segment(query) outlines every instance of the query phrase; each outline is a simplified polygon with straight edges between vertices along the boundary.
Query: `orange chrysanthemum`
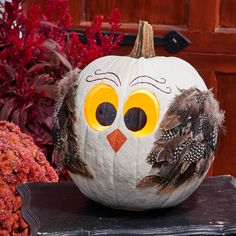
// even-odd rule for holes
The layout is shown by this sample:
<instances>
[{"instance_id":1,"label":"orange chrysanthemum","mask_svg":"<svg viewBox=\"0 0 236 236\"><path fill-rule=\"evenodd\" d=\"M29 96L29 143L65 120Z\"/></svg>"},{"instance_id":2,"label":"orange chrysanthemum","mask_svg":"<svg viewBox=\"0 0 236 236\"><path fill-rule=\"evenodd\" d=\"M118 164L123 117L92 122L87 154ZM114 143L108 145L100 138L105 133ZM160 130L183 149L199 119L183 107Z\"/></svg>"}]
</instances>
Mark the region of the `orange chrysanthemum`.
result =
<instances>
[{"instance_id":1,"label":"orange chrysanthemum","mask_svg":"<svg viewBox=\"0 0 236 236\"><path fill-rule=\"evenodd\" d=\"M16 189L16 186L28 182L58 182L58 177L54 169L52 168L44 155L34 143L31 137L21 132L19 128L14 124L4 121L0 121L0 236L9 235L28 235L28 227L26 223L23 219L20 212L21 204L21 199Z\"/></svg>"}]
</instances>

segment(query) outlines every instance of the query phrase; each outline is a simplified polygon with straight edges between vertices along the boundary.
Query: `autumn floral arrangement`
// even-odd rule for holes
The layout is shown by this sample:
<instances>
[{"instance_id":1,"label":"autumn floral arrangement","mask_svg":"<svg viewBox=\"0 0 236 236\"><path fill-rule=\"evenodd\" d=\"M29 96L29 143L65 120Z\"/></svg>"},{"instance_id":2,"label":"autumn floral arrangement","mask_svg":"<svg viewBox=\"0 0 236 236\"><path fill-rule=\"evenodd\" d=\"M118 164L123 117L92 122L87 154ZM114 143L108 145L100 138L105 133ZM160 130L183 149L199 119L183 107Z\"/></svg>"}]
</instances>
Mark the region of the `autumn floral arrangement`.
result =
<instances>
[{"instance_id":1,"label":"autumn floral arrangement","mask_svg":"<svg viewBox=\"0 0 236 236\"><path fill-rule=\"evenodd\" d=\"M87 28L84 35L86 39L86 43L81 39L81 35L70 30L72 20L69 13L68 0L44 0L45 6L44 8L37 4L31 4L27 11L23 6L25 0L14 0L11 2L4 2L0 1L0 12L0 120L6 120L11 121L18 125L22 131L32 136L36 144L42 149L49 160L52 152L51 126L54 107L57 90L57 83L66 73L72 69L77 68L83 69L85 66L96 58L110 54L118 45L123 36L121 33L118 37L115 33L120 25L120 13L118 9L113 10L108 20L110 27L109 35L102 34L101 27L104 20L104 16L97 16L92 20L91 27Z\"/></svg>"},{"instance_id":2,"label":"autumn floral arrangement","mask_svg":"<svg viewBox=\"0 0 236 236\"><path fill-rule=\"evenodd\" d=\"M32 138L29 135L22 133L18 127L12 123L5 121L0 121L0 235L28 235L28 228L21 216L20 210L21 204L21 199L16 189L16 186L26 182L54 182L58 181L58 177L54 169L50 165L45 156L34 143Z\"/></svg>"}]
</instances>

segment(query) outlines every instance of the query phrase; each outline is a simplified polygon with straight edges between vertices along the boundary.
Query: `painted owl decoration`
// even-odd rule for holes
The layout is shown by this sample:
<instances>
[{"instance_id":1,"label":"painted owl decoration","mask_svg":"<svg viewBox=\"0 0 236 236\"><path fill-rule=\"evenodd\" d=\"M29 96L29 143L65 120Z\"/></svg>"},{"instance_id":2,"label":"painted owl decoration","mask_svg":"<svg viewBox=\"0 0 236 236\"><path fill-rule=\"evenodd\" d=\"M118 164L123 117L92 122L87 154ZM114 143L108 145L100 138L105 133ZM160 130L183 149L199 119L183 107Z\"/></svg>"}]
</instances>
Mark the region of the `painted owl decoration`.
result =
<instances>
[{"instance_id":1,"label":"painted owl decoration","mask_svg":"<svg viewBox=\"0 0 236 236\"><path fill-rule=\"evenodd\" d=\"M175 57L155 57L152 27L146 22L141 22L137 39L133 50L130 56L107 56L96 60L87 66L84 70L71 72L69 76L63 80L60 87L60 94L55 113L53 129L53 135L60 157L60 162L67 168L72 179L84 194L95 201L114 208L137 210L143 210L168 207L177 205L193 193L203 180L214 158L214 154L216 149L218 132L222 125L224 115L213 95L195 69L188 63Z\"/></svg>"}]
</instances>

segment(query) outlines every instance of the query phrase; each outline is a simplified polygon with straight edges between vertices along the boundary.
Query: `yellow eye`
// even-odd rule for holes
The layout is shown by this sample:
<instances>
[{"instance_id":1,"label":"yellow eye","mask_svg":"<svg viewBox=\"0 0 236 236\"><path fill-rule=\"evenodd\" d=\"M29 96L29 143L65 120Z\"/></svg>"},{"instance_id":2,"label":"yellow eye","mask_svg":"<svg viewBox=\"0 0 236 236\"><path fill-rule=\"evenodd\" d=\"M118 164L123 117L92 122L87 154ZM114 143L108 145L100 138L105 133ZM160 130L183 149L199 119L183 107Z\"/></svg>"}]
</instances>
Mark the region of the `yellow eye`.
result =
<instances>
[{"instance_id":1,"label":"yellow eye","mask_svg":"<svg viewBox=\"0 0 236 236\"><path fill-rule=\"evenodd\" d=\"M160 107L158 102L154 94L149 91L145 89L139 89L129 95L124 107L124 119L126 127L127 127L134 136L138 136L140 137L145 136L149 134L154 130L159 119L160 113Z\"/></svg>"},{"instance_id":2,"label":"yellow eye","mask_svg":"<svg viewBox=\"0 0 236 236\"><path fill-rule=\"evenodd\" d=\"M114 89L109 85L102 83L94 86L89 92L85 100L84 111L86 120L89 126L94 129L99 131L104 130L112 124L115 119L118 106L118 97Z\"/></svg>"}]
</instances>

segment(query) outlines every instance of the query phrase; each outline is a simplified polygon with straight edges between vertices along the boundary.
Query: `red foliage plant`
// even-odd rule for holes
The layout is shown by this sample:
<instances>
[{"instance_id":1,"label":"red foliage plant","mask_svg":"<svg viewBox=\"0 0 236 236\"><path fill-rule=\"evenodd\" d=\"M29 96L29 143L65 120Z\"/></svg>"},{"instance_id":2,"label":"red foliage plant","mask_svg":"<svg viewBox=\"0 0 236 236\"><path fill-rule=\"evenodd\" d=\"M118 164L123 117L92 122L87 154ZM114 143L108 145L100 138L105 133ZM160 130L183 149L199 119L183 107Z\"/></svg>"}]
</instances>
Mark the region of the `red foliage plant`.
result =
<instances>
[{"instance_id":1,"label":"red foliage plant","mask_svg":"<svg viewBox=\"0 0 236 236\"><path fill-rule=\"evenodd\" d=\"M85 35L88 43L84 44L76 32L69 33L69 28L71 25L71 17L69 13L68 0L44 0L46 8L42 8L37 4L32 4L26 12L22 6L24 0L14 0L11 2L0 3L0 36L0 120L6 120L11 121L18 125L22 131L32 136L37 144L46 151L51 150L45 155L49 156L52 149L51 126L58 81L70 70L77 67L82 69L93 60L111 53L118 45L123 36L121 33L117 38L114 32L120 27L120 13L118 9L113 10L108 20L110 24L110 32L109 36L101 33L101 27L104 20L104 16L98 16L94 18L90 27L86 29Z\"/></svg>"},{"instance_id":2,"label":"red foliage plant","mask_svg":"<svg viewBox=\"0 0 236 236\"><path fill-rule=\"evenodd\" d=\"M54 182L58 181L58 177L54 169L52 168L44 155L34 143L31 137L21 132L19 128L15 125L6 121L0 121L0 235L28 235L28 227L21 215L20 209L21 207L21 199L16 189L16 186L26 182Z\"/></svg>"}]
</instances>

